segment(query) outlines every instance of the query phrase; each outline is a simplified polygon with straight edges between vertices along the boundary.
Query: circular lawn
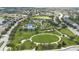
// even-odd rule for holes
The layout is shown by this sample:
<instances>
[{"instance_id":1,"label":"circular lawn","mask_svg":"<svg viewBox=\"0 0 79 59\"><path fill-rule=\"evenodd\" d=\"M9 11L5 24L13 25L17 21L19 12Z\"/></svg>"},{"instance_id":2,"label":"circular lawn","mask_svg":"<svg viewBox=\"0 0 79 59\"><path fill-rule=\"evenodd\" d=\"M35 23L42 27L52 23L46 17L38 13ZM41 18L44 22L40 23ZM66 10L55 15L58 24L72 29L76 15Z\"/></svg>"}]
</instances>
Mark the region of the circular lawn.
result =
<instances>
[{"instance_id":1,"label":"circular lawn","mask_svg":"<svg viewBox=\"0 0 79 59\"><path fill-rule=\"evenodd\" d=\"M35 35L31 37L32 41L32 42L43 43L48 43L55 42L59 40L59 37L53 34L38 34L36 35Z\"/></svg>"}]
</instances>

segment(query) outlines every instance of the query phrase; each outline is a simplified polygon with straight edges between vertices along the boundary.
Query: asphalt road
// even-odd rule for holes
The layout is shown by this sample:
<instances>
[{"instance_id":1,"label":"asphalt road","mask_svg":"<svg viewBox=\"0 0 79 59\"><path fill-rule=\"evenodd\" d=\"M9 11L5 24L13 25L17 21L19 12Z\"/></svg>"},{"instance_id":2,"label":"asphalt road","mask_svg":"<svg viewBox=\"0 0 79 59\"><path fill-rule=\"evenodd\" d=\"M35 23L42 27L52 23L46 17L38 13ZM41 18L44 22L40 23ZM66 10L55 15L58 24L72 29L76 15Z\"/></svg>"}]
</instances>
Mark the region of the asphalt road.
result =
<instances>
[{"instance_id":1,"label":"asphalt road","mask_svg":"<svg viewBox=\"0 0 79 59\"><path fill-rule=\"evenodd\" d=\"M19 22L23 21L25 19L22 19L20 20L14 24L8 32L4 35L3 36L0 40L0 42L4 41L3 45L0 47L0 51L3 51L8 42L10 33L11 33L13 29L17 26Z\"/></svg>"},{"instance_id":2,"label":"asphalt road","mask_svg":"<svg viewBox=\"0 0 79 59\"><path fill-rule=\"evenodd\" d=\"M59 49L56 51L79 51L79 45L75 45L73 46L72 46L64 48Z\"/></svg>"}]
</instances>

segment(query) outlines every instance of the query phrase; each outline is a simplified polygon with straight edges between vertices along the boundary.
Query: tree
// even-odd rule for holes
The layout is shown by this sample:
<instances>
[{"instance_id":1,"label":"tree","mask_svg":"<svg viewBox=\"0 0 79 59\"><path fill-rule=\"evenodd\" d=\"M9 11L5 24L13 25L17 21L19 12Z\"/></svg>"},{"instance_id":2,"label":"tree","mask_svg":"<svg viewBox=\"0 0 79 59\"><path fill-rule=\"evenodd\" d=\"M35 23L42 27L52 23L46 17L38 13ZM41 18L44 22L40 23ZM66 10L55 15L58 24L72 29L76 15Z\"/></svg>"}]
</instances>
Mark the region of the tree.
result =
<instances>
[{"instance_id":1,"label":"tree","mask_svg":"<svg viewBox=\"0 0 79 59\"><path fill-rule=\"evenodd\" d=\"M0 39L2 37L0 34Z\"/></svg>"},{"instance_id":2,"label":"tree","mask_svg":"<svg viewBox=\"0 0 79 59\"><path fill-rule=\"evenodd\" d=\"M62 44L59 43L58 46L59 50L62 46Z\"/></svg>"},{"instance_id":3,"label":"tree","mask_svg":"<svg viewBox=\"0 0 79 59\"><path fill-rule=\"evenodd\" d=\"M67 45L63 40L62 45L64 47Z\"/></svg>"}]
</instances>

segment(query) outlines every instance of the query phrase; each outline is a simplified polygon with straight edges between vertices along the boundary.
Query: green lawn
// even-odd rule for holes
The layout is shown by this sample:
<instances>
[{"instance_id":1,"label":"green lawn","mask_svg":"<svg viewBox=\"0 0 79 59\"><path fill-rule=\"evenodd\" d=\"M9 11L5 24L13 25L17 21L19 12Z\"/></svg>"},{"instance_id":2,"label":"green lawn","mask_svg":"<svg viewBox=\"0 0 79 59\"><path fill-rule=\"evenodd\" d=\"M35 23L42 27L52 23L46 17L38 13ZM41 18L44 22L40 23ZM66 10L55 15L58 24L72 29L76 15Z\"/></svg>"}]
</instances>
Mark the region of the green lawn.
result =
<instances>
[{"instance_id":1,"label":"green lawn","mask_svg":"<svg viewBox=\"0 0 79 59\"><path fill-rule=\"evenodd\" d=\"M24 24L25 24L27 23L23 21L22 23L21 21L21 25L20 23L16 30L15 34L12 38L14 39L9 43L14 43L11 45L18 46L16 45L21 44L21 42L20 44L21 40L27 39L26 40L31 37L31 36L35 34L35 31L30 31L24 30L20 30Z\"/></svg>"},{"instance_id":2,"label":"green lawn","mask_svg":"<svg viewBox=\"0 0 79 59\"><path fill-rule=\"evenodd\" d=\"M16 32L13 38L14 38L13 42L14 41L18 43L18 41L22 41L21 40L30 38L31 36L35 34L35 31L31 31L23 30L23 27L22 26L28 23L26 22L28 21L25 21L21 22L17 28ZM21 30L20 31L20 29L21 29Z\"/></svg>"},{"instance_id":3,"label":"green lawn","mask_svg":"<svg viewBox=\"0 0 79 59\"><path fill-rule=\"evenodd\" d=\"M75 45L77 44L73 41L68 39L69 38L64 37L62 38L64 42L65 42L67 46Z\"/></svg>"},{"instance_id":4,"label":"green lawn","mask_svg":"<svg viewBox=\"0 0 79 59\"><path fill-rule=\"evenodd\" d=\"M61 34L56 31L54 31L51 33L61 36Z\"/></svg>"},{"instance_id":5,"label":"green lawn","mask_svg":"<svg viewBox=\"0 0 79 59\"><path fill-rule=\"evenodd\" d=\"M38 43L51 43L51 42L55 42L58 41L60 39L56 35L61 36L61 34L56 31L46 31L46 30L41 30L39 29L34 31L34 30L24 30L23 27L25 24L28 24L28 21L24 21L20 23L19 26L17 27L16 31L13 37L12 37L13 39L11 40L11 42L10 42L10 47L12 47L13 48L13 50L26 50L26 49L33 49L35 47L35 44L33 42L38 42ZM59 30L61 33L68 35L68 36L76 36L68 28L64 28ZM75 41L74 40L69 40L68 38L64 37L62 39L66 43L66 46L76 45ZM37 18L37 19L50 19L50 17L47 16L33 16L33 18ZM30 41L26 41L24 43L21 43L22 40L26 39L26 40L29 39L32 36L37 34L41 34L41 35L34 36L32 39L33 42L30 42ZM39 49L40 51L44 47L47 49L48 47L45 46L38 46ZM47 25L47 27L46 28L49 28L49 29L54 27L51 27L51 25L46 23L44 25ZM78 41L79 42L79 37L76 37L76 41ZM41 33L47 33L47 34L41 34ZM41 26L38 23L39 27ZM53 35L53 34L56 34L56 35ZM51 36L50 34L52 34ZM51 46L50 47L51 48ZM48 33L49 33L49 34ZM54 46L53 46L54 47ZM40 47L40 48L39 48Z\"/></svg>"},{"instance_id":6,"label":"green lawn","mask_svg":"<svg viewBox=\"0 0 79 59\"><path fill-rule=\"evenodd\" d=\"M55 42L59 40L59 38L55 35L45 34L41 34L43 35L39 35L35 36L32 38L33 42L46 43Z\"/></svg>"},{"instance_id":7,"label":"green lawn","mask_svg":"<svg viewBox=\"0 0 79 59\"><path fill-rule=\"evenodd\" d=\"M16 40L20 38L27 39L31 37L31 36L35 34L35 32L33 32L27 31L29 32L25 31L27 32L23 31L21 32L23 33L18 32L15 34L15 38Z\"/></svg>"},{"instance_id":8,"label":"green lawn","mask_svg":"<svg viewBox=\"0 0 79 59\"><path fill-rule=\"evenodd\" d=\"M19 50L23 50L32 49L34 48L35 44L33 44L33 43L29 41L26 41L18 47Z\"/></svg>"},{"instance_id":9,"label":"green lawn","mask_svg":"<svg viewBox=\"0 0 79 59\"><path fill-rule=\"evenodd\" d=\"M31 18L40 19L52 19L48 16L34 16Z\"/></svg>"},{"instance_id":10,"label":"green lawn","mask_svg":"<svg viewBox=\"0 0 79 59\"><path fill-rule=\"evenodd\" d=\"M59 36L61 36L61 34L54 30L55 31L52 31L42 30L38 32L43 33L48 33L55 34Z\"/></svg>"},{"instance_id":11,"label":"green lawn","mask_svg":"<svg viewBox=\"0 0 79 59\"><path fill-rule=\"evenodd\" d=\"M73 36L71 37L75 36L75 34L71 32L68 28L65 28L58 30L64 34L68 35L69 36Z\"/></svg>"},{"instance_id":12,"label":"green lawn","mask_svg":"<svg viewBox=\"0 0 79 59\"><path fill-rule=\"evenodd\" d=\"M75 39L78 43L79 41L79 37L78 35Z\"/></svg>"}]
</instances>

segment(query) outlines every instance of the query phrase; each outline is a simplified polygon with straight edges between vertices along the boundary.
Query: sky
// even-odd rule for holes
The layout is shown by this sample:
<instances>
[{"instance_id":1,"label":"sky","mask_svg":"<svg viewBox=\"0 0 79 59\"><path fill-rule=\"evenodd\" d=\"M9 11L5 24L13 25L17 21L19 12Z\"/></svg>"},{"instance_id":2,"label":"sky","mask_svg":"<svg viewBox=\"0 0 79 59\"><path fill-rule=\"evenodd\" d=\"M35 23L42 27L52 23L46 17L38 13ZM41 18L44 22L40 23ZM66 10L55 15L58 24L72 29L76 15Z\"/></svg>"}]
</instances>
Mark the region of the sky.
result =
<instances>
[{"instance_id":1,"label":"sky","mask_svg":"<svg viewBox=\"0 0 79 59\"><path fill-rule=\"evenodd\" d=\"M79 0L0 0L0 7L79 7Z\"/></svg>"}]
</instances>

